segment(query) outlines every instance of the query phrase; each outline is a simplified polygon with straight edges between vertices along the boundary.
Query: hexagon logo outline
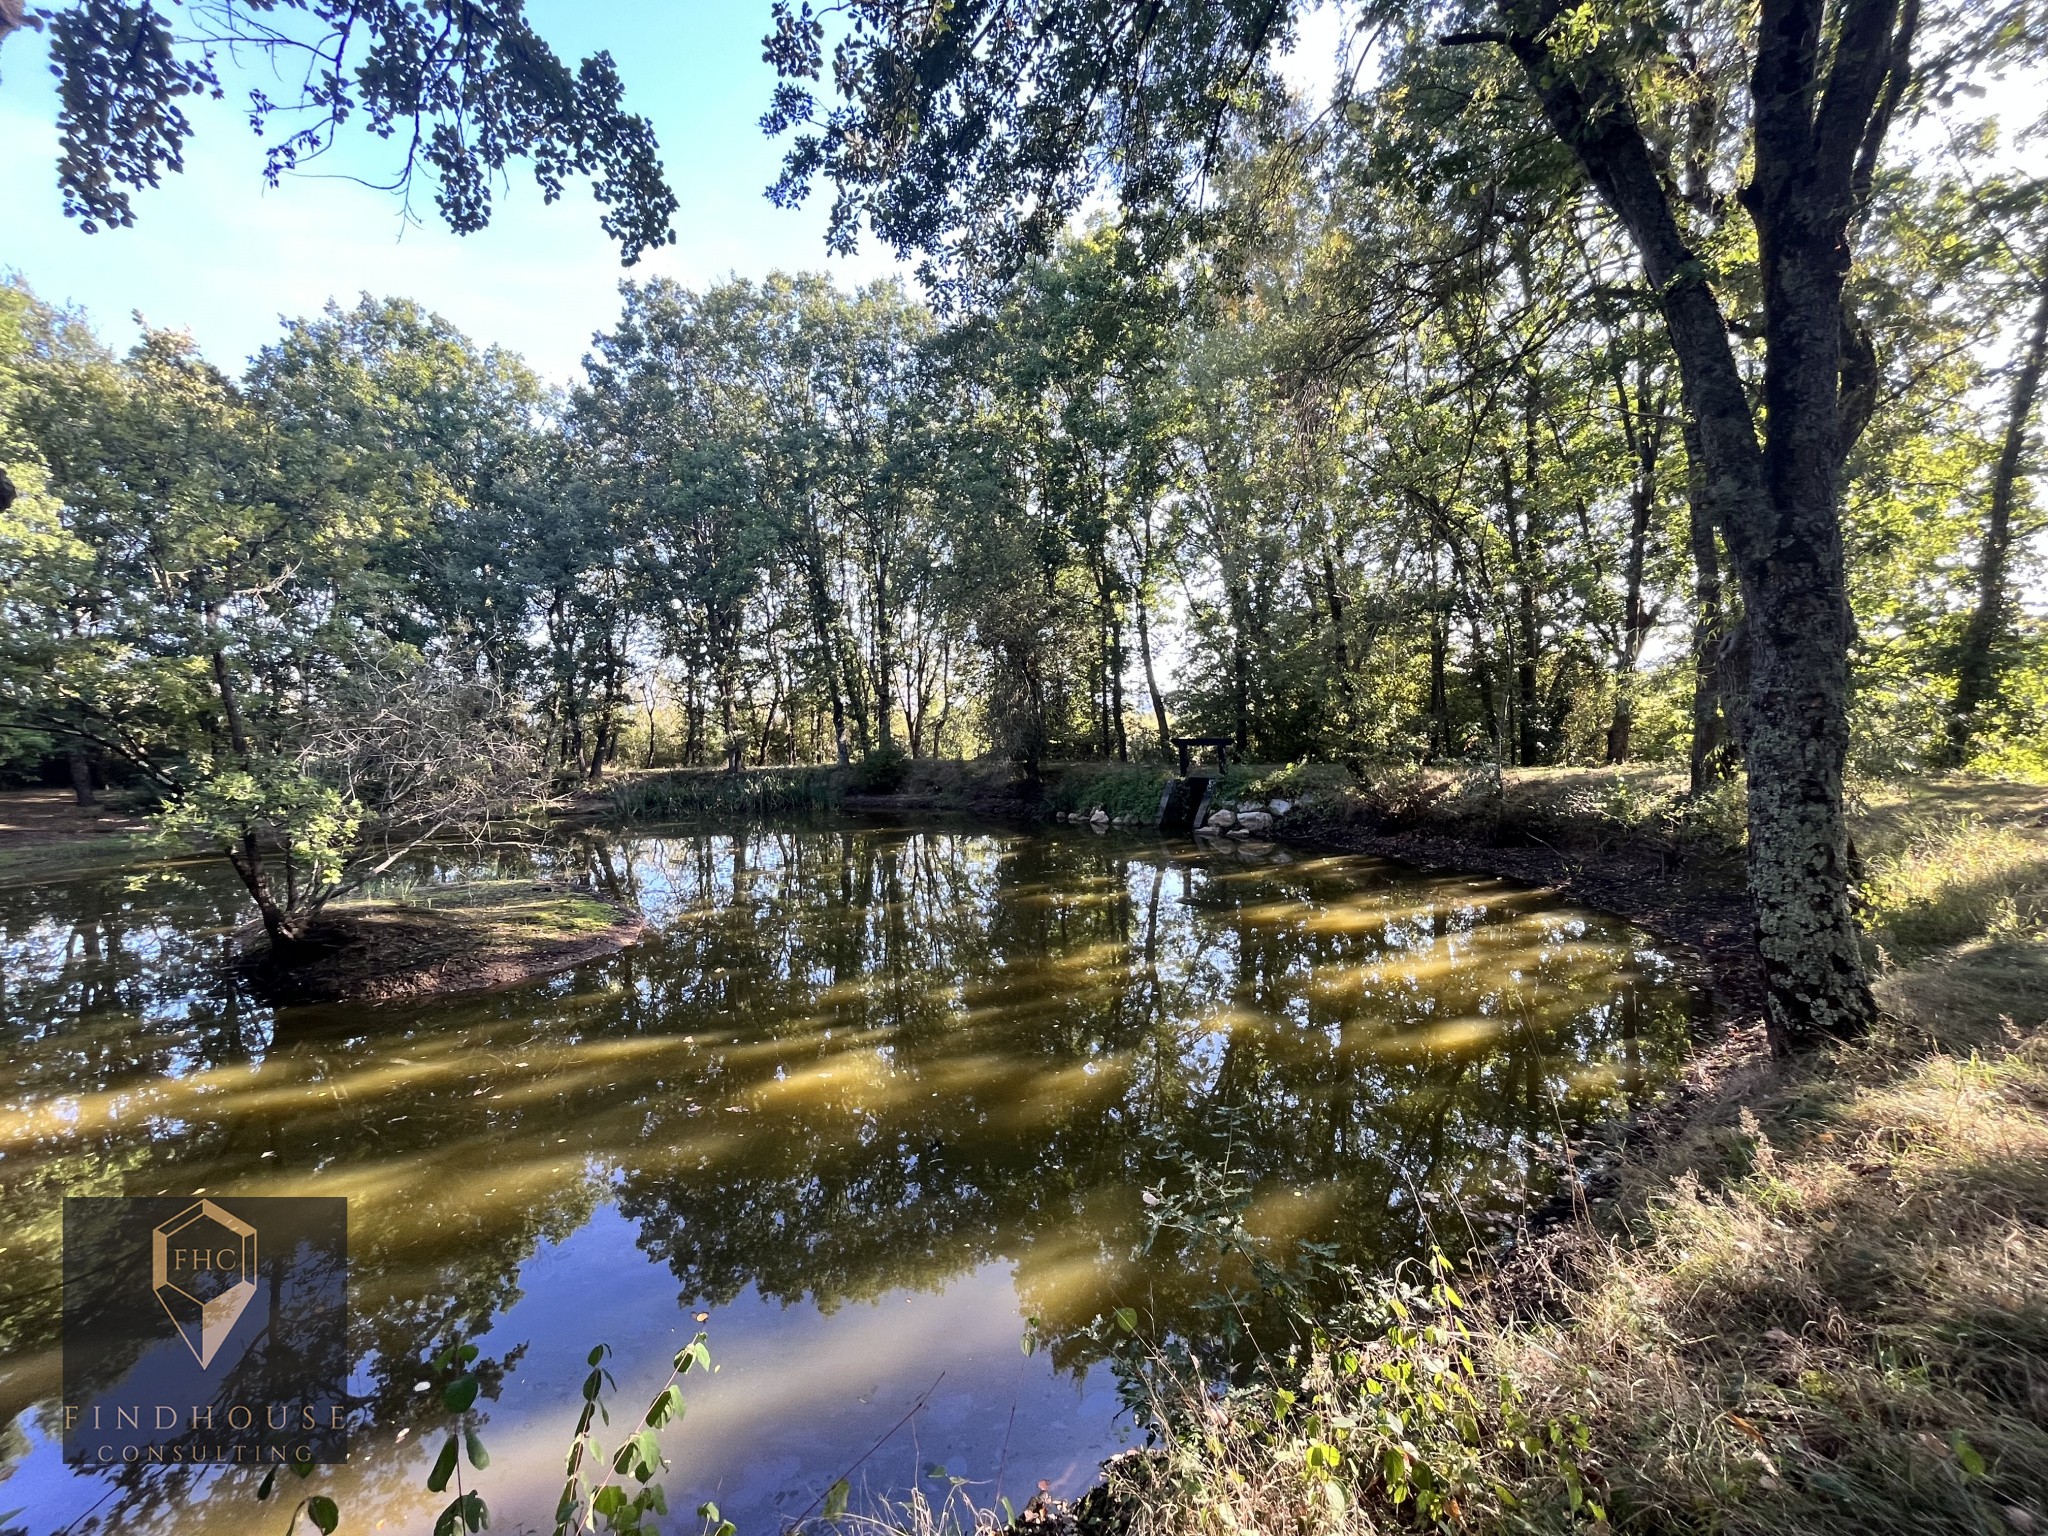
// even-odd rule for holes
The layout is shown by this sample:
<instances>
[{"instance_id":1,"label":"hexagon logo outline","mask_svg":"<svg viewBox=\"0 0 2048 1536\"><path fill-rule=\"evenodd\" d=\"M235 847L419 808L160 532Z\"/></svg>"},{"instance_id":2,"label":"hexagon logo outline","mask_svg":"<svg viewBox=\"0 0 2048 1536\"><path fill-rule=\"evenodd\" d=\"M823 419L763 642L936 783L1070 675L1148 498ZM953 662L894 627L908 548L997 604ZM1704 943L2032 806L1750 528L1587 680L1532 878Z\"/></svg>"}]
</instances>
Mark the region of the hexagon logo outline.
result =
<instances>
[{"instance_id":1,"label":"hexagon logo outline","mask_svg":"<svg viewBox=\"0 0 2048 1536\"><path fill-rule=\"evenodd\" d=\"M256 1292L257 1229L210 1200L203 1199L152 1229L152 1289L163 1309L202 1369L208 1368ZM236 1258L234 1282L213 1296L204 1300L171 1279L171 1240L203 1219L210 1219L236 1238L236 1248L214 1250L211 1259L231 1251Z\"/></svg>"}]
</instances>

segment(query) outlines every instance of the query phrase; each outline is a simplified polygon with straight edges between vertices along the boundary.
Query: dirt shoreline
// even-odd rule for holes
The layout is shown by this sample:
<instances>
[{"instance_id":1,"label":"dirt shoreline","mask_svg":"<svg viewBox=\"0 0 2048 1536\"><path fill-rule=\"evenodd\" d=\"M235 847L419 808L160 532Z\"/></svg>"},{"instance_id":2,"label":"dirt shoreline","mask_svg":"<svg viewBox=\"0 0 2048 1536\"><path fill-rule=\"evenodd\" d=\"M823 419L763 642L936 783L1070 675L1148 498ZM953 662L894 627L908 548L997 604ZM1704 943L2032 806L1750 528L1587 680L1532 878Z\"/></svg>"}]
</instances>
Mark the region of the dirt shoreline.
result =
<instances>
[{"instance_id":1,"label":"dirt shoreline","mask_svg":"<svg viewBox=\"0 0 2048 1536\"><path fill-rule=\"evenodd\" d=\"M528 883L493 902L491 889L456 893L460 905L437 907L365 904L322 915L308 937L322 951L310 959L285 965L269 949L260 929L243 930L243 971L266 996L279 1003L392 1004L506 989L625 949L642 939L647 925L638 914L583 893Z\"/></svg>"}]
</instances>

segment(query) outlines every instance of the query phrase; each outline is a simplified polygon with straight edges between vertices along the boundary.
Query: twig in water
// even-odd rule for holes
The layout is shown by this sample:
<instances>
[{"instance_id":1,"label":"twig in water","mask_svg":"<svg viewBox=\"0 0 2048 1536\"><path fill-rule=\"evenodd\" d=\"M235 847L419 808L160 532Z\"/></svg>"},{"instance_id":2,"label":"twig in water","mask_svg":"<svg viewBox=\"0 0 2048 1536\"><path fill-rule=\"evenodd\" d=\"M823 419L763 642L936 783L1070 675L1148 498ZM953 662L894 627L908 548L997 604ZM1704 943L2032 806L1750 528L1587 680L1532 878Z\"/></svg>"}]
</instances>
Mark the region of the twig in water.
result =
<instances>
[{"instance_id":1,"label":"twig in water","mask_svg":"<svg viewBox=\"0 0 2048 1536\"><path fill-rule=\"evenodd\" d=\"M836 1479L828 1485L827 1490L841 1482L850 1482L851 1475L872 1456L925 1406L929 1397L943 1381L946 1372L942 1371L939 1375L904 1415ZM791 1523L791 1528L801 1525L825 1499L827 1491L821 1491L814 1499Z\"/></svg>"}]
</instances>

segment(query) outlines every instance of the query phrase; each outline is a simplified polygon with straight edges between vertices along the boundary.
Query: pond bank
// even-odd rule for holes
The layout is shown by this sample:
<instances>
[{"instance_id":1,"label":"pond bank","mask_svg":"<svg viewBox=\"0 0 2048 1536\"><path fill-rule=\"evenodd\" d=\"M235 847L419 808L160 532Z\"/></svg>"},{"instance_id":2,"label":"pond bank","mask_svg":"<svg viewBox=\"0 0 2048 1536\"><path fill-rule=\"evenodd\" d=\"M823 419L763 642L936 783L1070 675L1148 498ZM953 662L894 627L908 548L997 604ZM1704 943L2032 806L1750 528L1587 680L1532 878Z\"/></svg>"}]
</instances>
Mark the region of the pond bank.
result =
<instances>
[{"instance_id":1,"label":"pond bank","mask_svg":"<svg viewBox=\"0 0 2048 1536\"><path fill-rule=\"evenodd\" d=\"M1357 794L1281 840L1529 881L1622 916L1707 957L1728 1029L1701 1047L1681 1083L1603 1147L1582 1148L1578 1199L1533 1213L1527 1236L1504 1255L1482 1253L1456 1277L1408 1296L1412 1327L1366 1305L1304 1320L1330 1347L1277 1381L1213 1404L1190 1382L1163 1395L1170 1427L1160 1450L1112 1460L1099 1487L1051 1523L1089 1532L1380 1530L1424 1521L1482 1533L1552 1529L1779 1532L2048 1531L2048 854L2048 793L2035 786L1956 781L1865 787L1853 807L1883 1020L1869 1038L1784 1061L1769 1057L1731 818L1687 817L1653 774L1518 774L1477 795L1425 785L1404 795Z\"/></svg>"},{"instance_id":2,"label":"pond bank","mask_svg":"<svg viewBox=\"0 0 2048 1536\"><path fill-rule=\"evenodd\" d=\"M92 868L125 863L140 854L147 828L139 819L102 806L78 806L72 791L45 789L0 790L0 884L59 877Z\"/></svg>"},{"instance_id":3,"label":"pond bank","mask_svg":"<svg viewBox=\"0 0 2048 1536\"><path fill-rule=\"evenodd\" d=\"M264 994L277 1001L391 1003L508 987L616 952L638 941L645 929L639 916L605 900L544 880L477 881L399 902L354 902L327 909L313 923L306 940L319 951L307 960L283 966L269 950L259 927L243 933L243 967Z\"/></svg>"}]
</instances>

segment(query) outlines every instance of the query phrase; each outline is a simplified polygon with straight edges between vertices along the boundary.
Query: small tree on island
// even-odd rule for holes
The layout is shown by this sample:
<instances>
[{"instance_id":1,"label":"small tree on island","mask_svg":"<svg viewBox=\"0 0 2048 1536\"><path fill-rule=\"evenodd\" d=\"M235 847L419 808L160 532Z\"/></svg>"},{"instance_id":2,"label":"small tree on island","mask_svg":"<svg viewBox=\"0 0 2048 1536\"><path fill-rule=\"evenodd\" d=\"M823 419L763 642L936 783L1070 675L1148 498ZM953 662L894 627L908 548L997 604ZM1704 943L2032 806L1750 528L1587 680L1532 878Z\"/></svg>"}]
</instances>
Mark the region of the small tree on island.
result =
<instances>
[{"instance_id":1,"label":"small tree on island","mask_svg":"<svg viewBox=\"0 0 2048 1536\"><path fill-rule=\"evenodd\" d=\"M424 662L391 660L342 679L308 722L294 750L287 752L232 751L203 766L157 818L159 836L176 844L209 846L222 852L254 901L273 951L284 956L315 945L313 923L331 902L360 890L426 844L459 840L475 845L515 832L548 805L548 777L540 748L519 725L516 705L493 686L465 680Z\"/></svg>"}]
</instances>

